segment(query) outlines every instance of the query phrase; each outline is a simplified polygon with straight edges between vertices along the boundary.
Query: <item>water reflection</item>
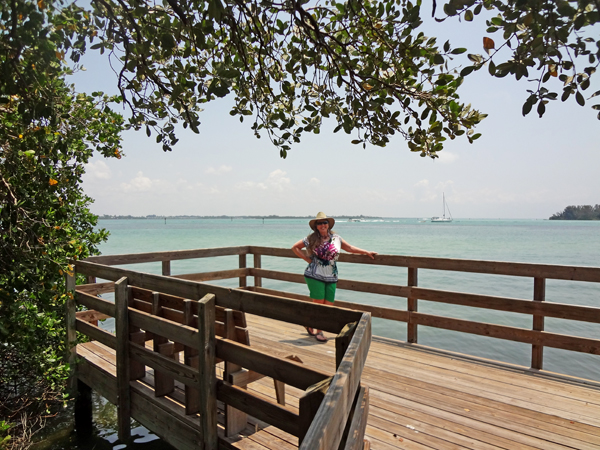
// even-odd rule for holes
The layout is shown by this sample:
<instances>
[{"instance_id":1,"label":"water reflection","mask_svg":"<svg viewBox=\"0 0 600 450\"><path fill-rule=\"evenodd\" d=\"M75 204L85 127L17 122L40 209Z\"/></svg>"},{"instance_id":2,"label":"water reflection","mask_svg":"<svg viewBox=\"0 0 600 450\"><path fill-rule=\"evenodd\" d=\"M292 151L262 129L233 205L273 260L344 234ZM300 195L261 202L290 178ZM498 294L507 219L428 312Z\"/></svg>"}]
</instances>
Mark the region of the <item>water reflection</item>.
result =
<instances>
[{"instance_id":1,"label":"water reflection","mask_svg":"<svg viewBox=\"0 0 600 450\"><path fill-rule=\"evenodd\" d=\"M131 440L126 444L118 442L117 431L117 413L116 406L94 392L92 392L93 410L93 430L90 436L81 437L74 431L69 437L54 444L48 449L53 450L119 450L123 449L134 450L175 450L173 447L166 443L135 421L132 421L131 428Z\"/></svg>"}]
</instances>

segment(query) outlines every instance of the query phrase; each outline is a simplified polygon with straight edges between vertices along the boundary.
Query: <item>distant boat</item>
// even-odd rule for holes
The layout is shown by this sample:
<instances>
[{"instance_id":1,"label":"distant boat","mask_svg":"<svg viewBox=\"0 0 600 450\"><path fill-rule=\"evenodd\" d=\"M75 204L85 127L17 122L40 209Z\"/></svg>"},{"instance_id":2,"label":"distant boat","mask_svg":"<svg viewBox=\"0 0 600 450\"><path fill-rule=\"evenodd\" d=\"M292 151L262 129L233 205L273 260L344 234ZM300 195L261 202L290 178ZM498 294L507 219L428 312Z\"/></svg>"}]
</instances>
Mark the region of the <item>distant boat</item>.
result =
<instances>
[{"instance_id":1,"label":"distant boat","mask_svg":"<svg viewBox=\"0 0 600 450\"><path fill-rule=\"evenodd\" d=\"M348 222L361 222L361 219L359 219L349 218Z\"/></svg>"},{"instance_id":2,"label":"distant boat","mask_svg":"<svg viewBox=\"0 0 600 450\"><path fill-rule=\"evenodd\" d=\"M449 208L446 203L445 200L445 194L443 194L443 216L441 217L437 216L431 218L431 222L438 223L448 223L453 221ZM448 213L449 217L446 217L446 209L448 209Z\"/></svg>"}]
</instances>

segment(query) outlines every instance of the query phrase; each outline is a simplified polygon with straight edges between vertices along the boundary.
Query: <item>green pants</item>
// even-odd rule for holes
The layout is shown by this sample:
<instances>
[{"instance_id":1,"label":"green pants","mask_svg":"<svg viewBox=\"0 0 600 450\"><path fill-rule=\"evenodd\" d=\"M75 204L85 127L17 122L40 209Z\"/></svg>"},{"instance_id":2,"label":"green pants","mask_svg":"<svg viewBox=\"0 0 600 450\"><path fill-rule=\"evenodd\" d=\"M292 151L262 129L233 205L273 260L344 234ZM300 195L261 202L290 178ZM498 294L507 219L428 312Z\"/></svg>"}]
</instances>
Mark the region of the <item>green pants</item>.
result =
<instances>
[{"instance_id":1,"label":"green pants","mask_svg":"<svg viewBox=\"0 0 600 450\"><path fill-rule=\"evenodd\" d=\"M320 300L324 299L329 302L333 303L334 302L337 283L327 283L323 281L314 279L312 278L304 277L306 282L309 289L311 299Z\"/></svg>"}]
</instances>

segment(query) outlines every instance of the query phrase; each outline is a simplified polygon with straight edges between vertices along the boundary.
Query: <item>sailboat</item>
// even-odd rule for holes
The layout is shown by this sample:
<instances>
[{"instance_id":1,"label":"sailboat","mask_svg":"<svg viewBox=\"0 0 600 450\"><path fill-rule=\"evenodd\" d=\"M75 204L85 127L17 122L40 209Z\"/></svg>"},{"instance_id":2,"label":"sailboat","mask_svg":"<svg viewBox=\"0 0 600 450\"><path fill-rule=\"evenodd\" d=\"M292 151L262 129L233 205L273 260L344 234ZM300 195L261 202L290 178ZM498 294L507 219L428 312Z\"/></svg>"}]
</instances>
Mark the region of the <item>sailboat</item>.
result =
<instances>
[{"instance_id":1,"label":"sailboat","mask_svg":"<svg viewBox=\"0 0 600 450\"><path fill-rule=\"evenodd\" d=\"M431 218L431 222L440 223L448 223L453 221L449 208L446 203L445 200L445 194L443 194L443 216L441 217L437 216ZM446 209L448 209L449 217L446 217L445 213Z\"/></svg>"}]
</instances>

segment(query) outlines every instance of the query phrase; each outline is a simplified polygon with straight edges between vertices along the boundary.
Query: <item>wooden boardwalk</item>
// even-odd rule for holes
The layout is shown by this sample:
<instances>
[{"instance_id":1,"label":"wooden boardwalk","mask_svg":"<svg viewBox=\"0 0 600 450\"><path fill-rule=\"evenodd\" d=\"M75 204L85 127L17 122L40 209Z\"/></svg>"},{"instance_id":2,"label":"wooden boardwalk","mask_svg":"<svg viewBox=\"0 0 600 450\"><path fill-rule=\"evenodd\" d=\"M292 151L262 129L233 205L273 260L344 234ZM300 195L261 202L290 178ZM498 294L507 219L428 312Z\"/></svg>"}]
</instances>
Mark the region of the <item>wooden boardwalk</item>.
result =
<instances>
[{"instance_id":1,"label":"wooden boardwalk","mask_svg":"<svg viewBox=\"0 0 600 450\"><path fill-rule=\"evenodd\" d=\"M412 345L373 336L367 363L362 376L362 383L370 387L370 406L366 436L373 450L412 449L541 449L545 450L580 449L585 450L600 449L600 383L586 383L574 378L546 374ZM275 356L296 355L309 367L333 373L335 366L335 350L333 338L326 344L318 343L300 327L256 316L247 315L252 347ZM290 450L299 448L297 438L249 416L248 424L238 437L226 439L236 448L246 450ZM109 373L114 360L114 351L94 343L80 344L78 353L94 364L102 364ZM272 379L264 378L248 385L249 391L276 400ZM297 412L299 399L304 392L288 386L286 390L286 405ZM223 415L221 410L218 417L222 426ZM171 401L171 408L177 409L176 402ZM150 373L145 380L152 382Z\"/></svg>"},{"instance_id":2,"label":"wooden boardwalk","mask_svg":"<svg viewBox=\"0 0 600 450\"><path fill-rule=\"evenodd\" d=\"M600 383L586 383L574 378L545 374L511 366L438 351L374 336L361 382L370 388L370 411L366 434L373 450L410 449L540 449L547 450L570 449L600 449ZM334 371L334 343L332 338L327 344L319 344L300 327L248 315L252 346L268 352L297 355L308 366ZM236 443L237 448L257 450L297 448L297 439L270 427L254 434L255 421L249 425L247 438ZM250 385L250 389L268 396L274 396L271 380L264 379ZM286 391L288 406L297 407L299 391L291 388Z\"/></svg>"},{"instance_id":3,"label":"wooden boardwalk","mask_svg":"<svg viewBox=\"0 0 600 450\"><path fill-rule=\"evenodd\" d=\"M305 296L263 287L263 279L304 284L301 274L262 269L262 258L295 258L290 249L246 246L94 257L75 264L76 272L86 276L89 284L68 303L68 345L75 345L78 331L97 341L78 345L76 353L83 357L77 365L74 351L71 356L80 392L96 391L119 406L119 440L128 440L130 416L180 449L314 450L425 449L600 449L600 383L542 371L545 347L600 356L600 339L581 335L580 322L600 324L600 307L576 305L546 301L546 280L567 280L579 283L600 283L600 268L388 255L378 255L376 260L341 254L340 262L406 268L406 285L340 279L338 289L407 299L405 310L337 301L336 308L317 305ZM417 344L419 325L531 344L531 369L424 347ZM512 298L418 287L419 269L530 278L533 288L533 298ZM531 329L451 317L419 311L418 303L432 302L530 315ZM237 269L177 275L171 273L171 261L238 255ZM406 323L406 343L371 336L370 316L377 319ZM90 324L96 313L121 320L121 332L111 335ZM162 262L162 276L114 267L114 265ZM567 335L544 331L546 317L570 321ZM328 330L329 342L321 345L302 328L304 324ZM210 285L209 281L239 278L239 290ZM244 326L227 319L237 311L245 314ZM115 304L95 296L115 291ZM214 356L227 362L225 378L221 362L214 373ZM67 277L68 288L75 291L75 278ZM219 309L225 317L216 321L213 312ZM236 408L249 414L248 421L237 414ZM122 369L115 383L117 358ZM211 400L211 408L197 409ZM219 339L211 344L216 328ZM285 386L285 401L282 401L282 382ZM247 267L251 255L254 267ZM363 445L363 433L369 445Z\"/></svg>"}]
</instances>

